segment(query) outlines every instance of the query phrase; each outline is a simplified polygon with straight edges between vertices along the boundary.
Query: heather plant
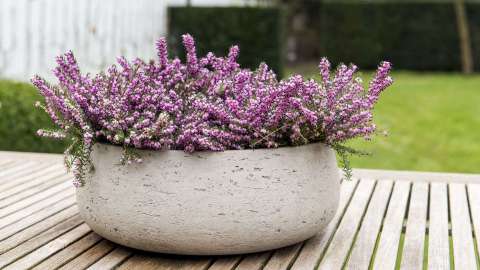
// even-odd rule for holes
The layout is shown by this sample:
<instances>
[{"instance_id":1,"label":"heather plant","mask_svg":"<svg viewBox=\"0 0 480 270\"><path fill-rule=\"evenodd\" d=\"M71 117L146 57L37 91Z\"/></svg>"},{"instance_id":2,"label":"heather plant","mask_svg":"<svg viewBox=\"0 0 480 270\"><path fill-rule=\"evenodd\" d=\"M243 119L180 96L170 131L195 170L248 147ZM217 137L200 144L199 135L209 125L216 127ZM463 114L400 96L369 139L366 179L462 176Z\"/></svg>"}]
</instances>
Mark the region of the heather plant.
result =
<instances>
[{"instance_id":1,"label":"heather plant","mask_svg":"<svg viewBox=\"0 0 480 270\"><path fill-rule=\"evenodd\" d=\"M306 79L300 75L294 75L283 80L278 80L275 73L262 63L257 70L242 69L237 62L239 51L237 46L231 47L226 57L219 57L211 53L201 58L197 56L193 37L187 34L182 37L186 52L186 61L168 58L166 39L159 39L156 45L158 56L156 61L145 62L139 59L129 61L123 57L118 58L118 64L94 76L82 74L72 51L58 57L54 73L58 80L58 85L51 85L37 75L31 80L44 97L46 102L36 104L46 111L58 128L54 130L39 130L38 135L69 141L70 145L65 152L65 164L74 171L76 187L83 182L87 172L91 169L90 154L95 143L102 142L121 146L124 150L121 163L141 162L141 158L136 149L200 151L216 151L257 148L270 148L320 142L327 144L338 152L347 177L351 176L348 155L363 153L347 147L344 143L350 139L361 136L367 139L376 131L372 118L372 109L382 91L393 83L389 73L391 66L389 62L382 62L367 89L359 77L354 76L358 68L354 65L340 65L333 72L327 59L323 58L319 65L321 81Z\"/></svg>"}]
</instances>

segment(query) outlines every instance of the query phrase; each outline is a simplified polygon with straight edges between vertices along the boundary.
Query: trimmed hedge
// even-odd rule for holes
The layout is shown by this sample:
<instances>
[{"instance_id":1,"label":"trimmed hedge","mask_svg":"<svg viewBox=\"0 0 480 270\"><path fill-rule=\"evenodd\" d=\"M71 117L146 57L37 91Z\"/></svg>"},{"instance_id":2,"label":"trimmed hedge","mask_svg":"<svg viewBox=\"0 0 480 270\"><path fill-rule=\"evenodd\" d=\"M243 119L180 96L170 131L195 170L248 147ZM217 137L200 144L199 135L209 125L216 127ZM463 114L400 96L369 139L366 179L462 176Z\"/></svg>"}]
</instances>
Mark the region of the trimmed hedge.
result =
<instances>
[{"instance_id":1,"label":"trimmed hedge","mask_svg":"<svg viewBox=\"0 0 480 270\"><path fill-rule=\"evenodd\" d=\"M40 152L62 153L64 149L64 143L39 137L35 134L38 129L52 127L52 123L49 117L40 109L34 107L34 103L43 99L34 87L28 84L8 81L0 81L0 150L15 151Z\"/></svg>"},{"instance_id":2,"label":"trimmed hedge","mask_svg":"<svg viewBox=\"0 0 480 270\"><path fill-rule=\"evenodd\" d=\"M246 67L256 69L261 62L265 62L281 76L283 70L284 48L284 17L282 9L278 8L238 7L173 7L169 9L168 37L169 45L175 55L185 58L184 50L181 40L181 34L190 33L195 39L199 55L203 55L211 51L218 55L227 55L230 45L240 45L239 63Z\"/></svg>"},{"instance_id":3,"label":"trimmed hedge","mask_svg":"<svg viewBox=\"0 0 480 270\"><path fill-rule=\"evenodd\" d=\"M455 26L443 18L454 18L454 12L450 5L440 4L414 4L362 5L336 5L325 5L322 10L324 26L320 33L335 26L341 29L347 29L348 33L340 34L334 31L330 31L331 36L324 46L327 55L333 55L332 60L339 59L350 60L363 66L374 65L381 59L389 60L398 68L428 70L451 70L459 68L458 46ZM350 41L344 41L342 37L349 37ZM332 22L344 22L339 25ZM329 14L328 21L325 14Z\"/></svg>"},{"instance_id":4,"label":"trimmed hedge","mask_svg":"<svg viewBox=\"0 0 480 270\"><path fill-rule=\"evenodd\" d=\"M460 70L460 53L454 7L452 3L400 3L396 2L380 3L323 3L304 0L306 7L304 11L306 15L305 31L308 35L301 32L295 34L300 43L298 52L302 60L308 60L317 59L322 56L327 56L334 62L340 61L357 63L363 68L374 68L381 59L392 61L396 69L435 70ZM479 46L480 34L479 24L480 4L468 4L467 6L476 60L476 68L480 70L480 50Z\"/></svg>"},{"instance_id":5,"label":"trimmed hedge","mask_svg":"<svg viewBox=\"0 0 480 270\"><path fill-rule=\"evenodd\" d=\"M474 60L475 70L480 71L480 4L467 4L467 15L469 19L469 24L471 37L472 49L473 56Z\"/></svg>"}]
</instances>

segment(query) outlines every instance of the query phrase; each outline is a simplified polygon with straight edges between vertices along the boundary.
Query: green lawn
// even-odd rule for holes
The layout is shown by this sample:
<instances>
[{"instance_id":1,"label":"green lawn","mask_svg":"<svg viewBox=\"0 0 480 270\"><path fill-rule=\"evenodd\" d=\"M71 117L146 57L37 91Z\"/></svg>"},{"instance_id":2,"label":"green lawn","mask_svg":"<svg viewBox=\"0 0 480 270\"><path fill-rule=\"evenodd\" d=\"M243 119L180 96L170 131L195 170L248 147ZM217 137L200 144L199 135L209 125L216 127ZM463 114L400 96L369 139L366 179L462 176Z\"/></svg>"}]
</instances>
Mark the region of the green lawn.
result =
<instances>
[{"instance_id":1,"label":"green lawn","mask_svg":"<svg viewBox=\"0 0 480 270\"><path fill-rule=\"evenodd\" d=\"M429 171L480 173L480 74L469 76L453 73L416 73L402 72L393 72L394 84L384 92L375 110L375 120L379 129L388 131L388 137L376 136L370 143L360 139L353 141L350 145L372 152L373 156L352 158L352 167ZM304 67L290 70L315 77L316 72L314 68ZM365 81L370 77L372 73L365 73Z\"/></svg>"}]
</instances>

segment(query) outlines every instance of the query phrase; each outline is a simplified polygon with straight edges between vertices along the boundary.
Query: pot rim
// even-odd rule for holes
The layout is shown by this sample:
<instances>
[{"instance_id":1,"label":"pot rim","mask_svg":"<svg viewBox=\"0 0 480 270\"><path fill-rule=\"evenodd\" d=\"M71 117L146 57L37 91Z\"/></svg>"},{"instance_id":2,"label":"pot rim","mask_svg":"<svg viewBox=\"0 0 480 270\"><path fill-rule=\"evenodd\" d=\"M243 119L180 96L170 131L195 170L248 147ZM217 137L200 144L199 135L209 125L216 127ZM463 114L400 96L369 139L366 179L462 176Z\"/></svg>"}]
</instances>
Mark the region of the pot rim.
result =
<instances>
[{"instance_id":1,"label":"pot rim","mask_svg":"<svg viewBox=\"0 0 480 270\"><path fill-rule=\"evenodd\" d=\"M148 152L167 152L180 153L193 154L216 153L224 153L243 152L252 151L250 152L259 151L272 151L284 149L298 149L310 147L318 145L323 147L332 149L330 146L322 142L311 142L313 143L302 144L304 145L281 146L273 148L258 148L236 149L229 149L222 151L215 151L209 150L195 151L191 153L188 153L183 150L173 150L169 149L159 150L149 149L145 149L133 148L137 151ZM100 145L110 147L120 148L124 145L118 145L110 143L101 142L97 142L93 145Z\"/></svg>"}]
</instances>

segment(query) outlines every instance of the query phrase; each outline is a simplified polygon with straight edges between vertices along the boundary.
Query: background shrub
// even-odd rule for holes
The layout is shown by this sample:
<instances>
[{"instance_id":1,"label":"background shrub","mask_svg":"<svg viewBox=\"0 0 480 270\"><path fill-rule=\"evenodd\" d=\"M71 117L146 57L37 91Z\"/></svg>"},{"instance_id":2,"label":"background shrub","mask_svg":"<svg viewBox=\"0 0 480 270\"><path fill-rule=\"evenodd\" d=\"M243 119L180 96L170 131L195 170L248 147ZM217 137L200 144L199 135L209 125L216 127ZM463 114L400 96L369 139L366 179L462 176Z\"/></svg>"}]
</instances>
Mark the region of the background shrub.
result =
<instances>
[{"instance_id":1,"label":"background shrub","mask_svg":"<svg viewBox=\"0 0 480 270\"><path fill-rule=\"evenodd\" d=\"M321 7L322 13L320 33L329 38L322 39L324 54L330 56L332 60L353 62L364 67L374 68L376 64L381 58L393 62L396 68L424 70L448 70L459 69L458 45L455 25L444 18L454 18L454 11L451 4L396 4L329 4ZM408 21L404 18L416 18ZM336 28L343 31L331 31Z\"/></svg>"},{"instance_id":2,"label":"background shrub","mask_svg":"<svg viewBox=\"0 0 480 270\"><path fill-rule=\"evenodd\" d=\"M471 35L472 51L474 60L475 70L480 72L480 2L477 4L467 4L467 15L469 19L470 35Z\"/></svg>"},{"instance_id":3,"label":"background shrub","mask_svg":"<svg viewBox=\"0 0 480 270\"><path fill-rule=\"evenodd\" d=\"M61 142L38 137L35 132L40 128L53 127L50 118L40 109L34 107L34 103L44 99L36 92L38 91L29 84L0 80L0 150L16 151L62 153L65 145Z\"/></svg>"},{"instance_id":4,"label":"background shrub","mask_svg":"<svg viewBox=\"0 0 480 270\"><path fill-rule=\"evenodd\" d=\"M262 62L265 62L280 75L283 71L284 47L284 19L282 10L278 8L238 7L174 7L169 9L168 38L171 50L174 54L184 58L184 50L181 41L181 34L190 33L195 38L198 52L202 56L210 51L221 56L226 54L230 46L235 44L240 46L239 64L254 69Z\"/></svg>"},{"instance_id":5,"label":"background shrub","mask_svg":"<svg viewBox=\"0 0 480 270\"><path fill-rule=\"evenodd\" d=\"M364 68L375 68L379 61L383 59L391 61L396 69L425 70L460 70L460 52L454 7L453 2L378 2L326 2L305 0L304 10L305 18L304 29L294 34L298 43L297 53L301 61L309 61L318 59L322 56L327 56L334 62L353 62ZM476 68L480 71L480 4L470 3L467 7Z\"/></svg>"}]
</instances>

